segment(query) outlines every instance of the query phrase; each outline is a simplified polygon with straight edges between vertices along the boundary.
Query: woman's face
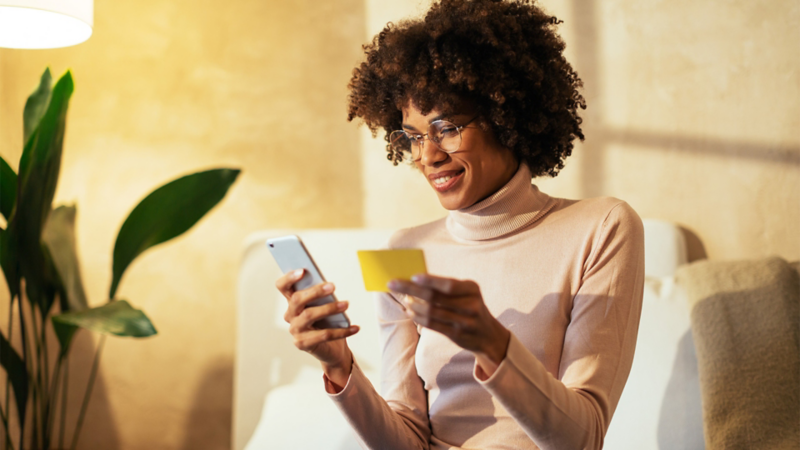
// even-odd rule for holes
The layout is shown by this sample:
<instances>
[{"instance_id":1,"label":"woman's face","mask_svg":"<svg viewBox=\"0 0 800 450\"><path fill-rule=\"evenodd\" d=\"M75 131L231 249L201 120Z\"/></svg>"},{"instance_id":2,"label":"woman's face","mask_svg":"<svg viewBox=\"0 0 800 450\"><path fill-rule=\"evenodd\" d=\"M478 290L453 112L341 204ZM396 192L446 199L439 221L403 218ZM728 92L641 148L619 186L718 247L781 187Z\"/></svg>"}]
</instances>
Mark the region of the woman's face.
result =
<instances>
[{"instance_id":1,"label":"woman's face","mask_svg":"<svg viewBox=\"0 0 800 450\"><path fill-rule=\"evenodd\" d=\"M493 194L510 180L518 168L518 163L510 149L501 146L491 131L485 131L480 128L477 119L461 130L462 141L457 151L449 154L442 151L426 138L422 147L419 160L414 164L423 173L431 187L435 190L443 207L448 210L457 210L469 207ZM403 129L410 133L424 135L432 122L443 119L461 127L476 116L470 111L451 116L443 117L437 109L424 116L411 102L403 110Z\"/></svg>"}]
</instances>

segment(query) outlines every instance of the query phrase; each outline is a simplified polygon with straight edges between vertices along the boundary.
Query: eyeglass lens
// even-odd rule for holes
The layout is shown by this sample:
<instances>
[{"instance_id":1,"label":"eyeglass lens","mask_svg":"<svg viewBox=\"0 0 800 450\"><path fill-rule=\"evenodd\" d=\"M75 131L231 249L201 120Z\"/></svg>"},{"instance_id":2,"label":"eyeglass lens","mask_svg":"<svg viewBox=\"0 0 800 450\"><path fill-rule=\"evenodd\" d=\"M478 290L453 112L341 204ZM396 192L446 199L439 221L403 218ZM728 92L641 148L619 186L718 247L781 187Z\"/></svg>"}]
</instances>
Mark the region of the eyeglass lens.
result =
<instances>
[{"instance_id":1,"label":"eyeglass lens","mask_svg":"<svg viewBox=\"0 0 800 450\"><path fill-rule=\"evenodd\" d=\"M461 140L461 135L457 126L451 122L441 120L433 122L429 127L427 135L417 135L402 131L395 131L390 134L390 144L392 148L405 154L407 159L410 157L412 161L416 161L420 159L420 153L423 145L426 138L430 140L441 150L445 152L450 153L457 151L460 146Z\"/></svg>"}]
</instances>

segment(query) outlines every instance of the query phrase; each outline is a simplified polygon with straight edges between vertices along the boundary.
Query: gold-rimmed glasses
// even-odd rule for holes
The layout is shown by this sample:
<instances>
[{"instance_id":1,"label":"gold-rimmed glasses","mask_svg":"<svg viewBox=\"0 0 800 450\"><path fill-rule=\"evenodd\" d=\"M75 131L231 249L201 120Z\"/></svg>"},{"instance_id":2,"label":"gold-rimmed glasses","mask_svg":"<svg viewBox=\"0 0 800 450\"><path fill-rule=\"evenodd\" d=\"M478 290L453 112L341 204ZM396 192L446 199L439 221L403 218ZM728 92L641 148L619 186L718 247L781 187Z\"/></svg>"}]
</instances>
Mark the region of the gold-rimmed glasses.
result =
<instances>
[{"instance_id":1,"label":"gold-rimmed glasses","mask_svg":"<svg viewBox=\"0 0 800 450\"><path fill-rule=\"evenodd\" d=\"M392 149L403 154L404 158L407 162L418 162L421 158L422 147L426 138L435 144L437 148L446 153L453 153L459 150L462 141L461 130L465 128L479 116L475 116L463 125L458 126L446 120L437 120L431 123L426 134L415 134L402 130L393 131L388 139Z\"/></svg>"}]
</instances>

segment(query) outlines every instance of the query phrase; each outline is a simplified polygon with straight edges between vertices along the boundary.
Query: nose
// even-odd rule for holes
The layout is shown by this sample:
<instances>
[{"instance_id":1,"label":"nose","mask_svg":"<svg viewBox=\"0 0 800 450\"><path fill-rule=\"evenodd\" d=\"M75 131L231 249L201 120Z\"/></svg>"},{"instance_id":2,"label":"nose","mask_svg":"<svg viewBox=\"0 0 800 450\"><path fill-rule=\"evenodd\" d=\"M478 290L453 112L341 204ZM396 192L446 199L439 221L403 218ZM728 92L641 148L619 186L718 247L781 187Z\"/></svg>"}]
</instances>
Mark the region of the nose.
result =
<instances>
[{"instance_id":1,"label":"nose","mask_svg":"<svg viewBox=\"0 0 800 450\"><path fill-rule=\"evenodd\" d=\"M435 163L447 158L448 155L437 146L427 135L420 145L420 161L422 165L432 165Z\"/></svg>"}]
</instances>

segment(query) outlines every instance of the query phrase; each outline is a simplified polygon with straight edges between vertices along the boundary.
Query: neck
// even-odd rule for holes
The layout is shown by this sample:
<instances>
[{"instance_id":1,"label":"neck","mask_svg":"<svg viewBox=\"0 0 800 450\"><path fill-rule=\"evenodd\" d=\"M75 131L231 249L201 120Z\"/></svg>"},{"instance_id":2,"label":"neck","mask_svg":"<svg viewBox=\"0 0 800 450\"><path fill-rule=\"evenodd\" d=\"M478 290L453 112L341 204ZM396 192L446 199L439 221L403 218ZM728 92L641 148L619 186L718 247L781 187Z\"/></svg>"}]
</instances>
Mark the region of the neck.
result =
<instances>
[{"instance_id":1,"label":"neck","mask_svg":"<svg viewBox=\"0 0 800 450\"><path fill-rule=\"evenodd\" d=\"M460 239L470 241L480 241L492 239L507 235L527 227L543 216L554 204L554 200L545 194L540 192L536 186L531 184L531 172L525 164L519 164L515 172L508 182L491 195L469 207L458 211L451 211L447 219L446 225L451 234Z\"/></svg>"},{"instance_id":2,"label":"neck","mask_svg":"<svg viewBox=\"0 0 800 450\"><path fill-rule=\"evenodd\" d=\"M521 164L518 161L514 160L514 164L509 164L507 173L502 177L503 183L494 190L493 189L492 193L484 197L479 200L473 205L462 210L467 210L489 198L494 196L497 192L509 183L514 176L514 175L518 173Z\"/></svg>"}]
</instances>

